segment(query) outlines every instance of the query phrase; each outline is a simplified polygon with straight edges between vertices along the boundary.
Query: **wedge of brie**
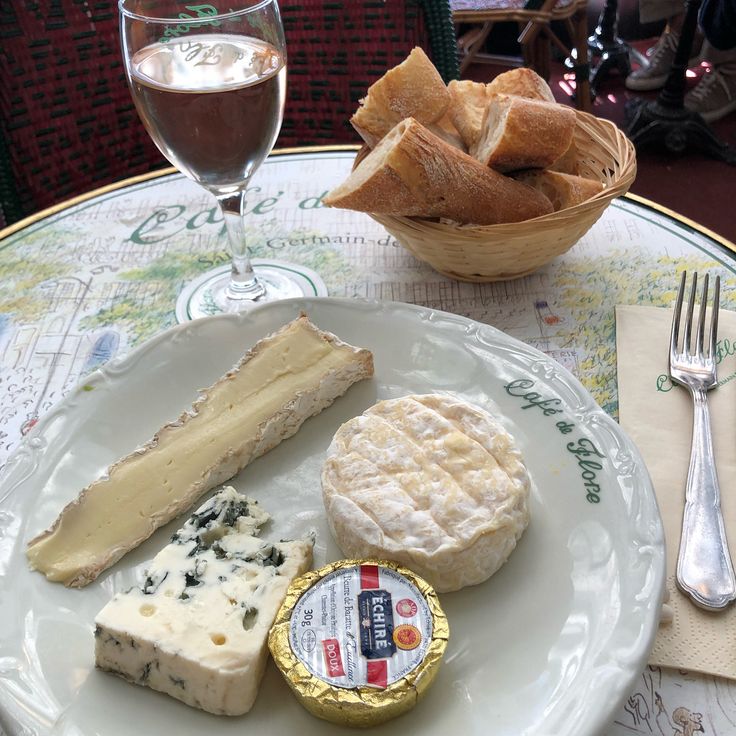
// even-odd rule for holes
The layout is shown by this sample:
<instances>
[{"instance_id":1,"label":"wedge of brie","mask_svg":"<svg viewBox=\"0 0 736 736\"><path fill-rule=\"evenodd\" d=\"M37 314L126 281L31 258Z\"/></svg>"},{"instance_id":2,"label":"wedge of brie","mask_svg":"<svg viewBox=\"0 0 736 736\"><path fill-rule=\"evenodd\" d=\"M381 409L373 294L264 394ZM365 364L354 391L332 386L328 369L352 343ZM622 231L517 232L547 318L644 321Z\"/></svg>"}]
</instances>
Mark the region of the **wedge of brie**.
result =
<instances>
[{"instance_id":1,"label":"wedge of brie","mask_svg":"<svg viewBox=\"0 0 736 736\"><path fill-rule=\"evenodd\" d=\"M156 529L188 509L207 491L229 479L249 463L295 433L307 418L320 412L357 381L372 376L373 364L371 352L345 344L332 334L321 331L303 315L257 343L234 368L204 392L179 419L163 427L147 444L117 462L63 509L51 528L30 541L27 554L31 567L44 573L48 579L76 587L86 585L145 539Z\"/></svg>"},{"instance_id":2,"label":"wedge of brie","mask_svg":"<svg viewBox=\"0 0 736 736\"><path fill-rule=\"evenodd\" d=\"M267 636L291 581L311 567L313 538L271 543L258 538L259 529L270 517L254 500L239 494L231 487L225 487L199 508L150 563L143 586L116 595L95 618L95 661L98 668L118 674L131 682L161 691L190 705L216 714L237 715L247 712L253 705L268 657Z\"/></svg>"}]
</instances>

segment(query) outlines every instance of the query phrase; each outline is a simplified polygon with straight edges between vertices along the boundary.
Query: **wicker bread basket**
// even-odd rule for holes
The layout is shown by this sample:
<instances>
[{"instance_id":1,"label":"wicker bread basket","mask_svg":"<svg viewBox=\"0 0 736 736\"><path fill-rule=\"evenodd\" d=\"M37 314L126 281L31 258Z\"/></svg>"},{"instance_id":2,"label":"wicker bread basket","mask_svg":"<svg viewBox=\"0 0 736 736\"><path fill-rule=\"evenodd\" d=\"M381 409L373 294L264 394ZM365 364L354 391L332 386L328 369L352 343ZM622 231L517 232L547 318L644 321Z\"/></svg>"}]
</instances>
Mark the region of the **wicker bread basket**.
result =
<instances>
[{"instance_id":1,"label":"wicker bread basket","mask_svg":"<svg viewBox=\"0 0 736 736\"><path fill-rule=\"evenodd\" d=\"M580 175L600 181L606 185L602 192L579 205L523 222L483 226L453 225L431 220L375 214L370 215L416 257L428 263L437 271L454 279L473 282L488 282L516 278L529 274L568 250L590 229L613 199L624 194L630 187L636 175L635 151L631 142L613 123L576 110L577 120L575 136L580 168Z\"/></svg>"}]
</instances>

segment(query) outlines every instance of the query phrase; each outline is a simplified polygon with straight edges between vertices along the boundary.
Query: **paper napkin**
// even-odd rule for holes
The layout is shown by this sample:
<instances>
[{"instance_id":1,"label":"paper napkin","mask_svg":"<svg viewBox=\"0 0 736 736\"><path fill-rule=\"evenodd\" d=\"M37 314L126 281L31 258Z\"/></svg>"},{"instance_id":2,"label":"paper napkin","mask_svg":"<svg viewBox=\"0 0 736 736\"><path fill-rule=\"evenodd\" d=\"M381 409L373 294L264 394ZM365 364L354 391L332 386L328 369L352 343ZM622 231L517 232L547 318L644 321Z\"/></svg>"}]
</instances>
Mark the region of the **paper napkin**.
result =
<instances>
[{"instance_id":1,"label":"paper napkin","mask_svg":"<svg viewBox=\"0 0 736 736\"><path fill-rule=\"evenodd\" d=\"M673 617L671 621L661 623L650 659L650 664L703 672L736 679L736 603L722 612L711 613L698 608L675 585L675 572L684 502L684 491L689 461L692 423L692 402L686 389L672 384L668 377L668 355L672 310L653 307L617 306L616 313L619 423L639 448L652 478L664 526L667 549L667 585ZM722 506L732 559L736 565L736 313L721 310L719 316L719 340L718 387L708 393Z\"/></svg>"}]
</instances>

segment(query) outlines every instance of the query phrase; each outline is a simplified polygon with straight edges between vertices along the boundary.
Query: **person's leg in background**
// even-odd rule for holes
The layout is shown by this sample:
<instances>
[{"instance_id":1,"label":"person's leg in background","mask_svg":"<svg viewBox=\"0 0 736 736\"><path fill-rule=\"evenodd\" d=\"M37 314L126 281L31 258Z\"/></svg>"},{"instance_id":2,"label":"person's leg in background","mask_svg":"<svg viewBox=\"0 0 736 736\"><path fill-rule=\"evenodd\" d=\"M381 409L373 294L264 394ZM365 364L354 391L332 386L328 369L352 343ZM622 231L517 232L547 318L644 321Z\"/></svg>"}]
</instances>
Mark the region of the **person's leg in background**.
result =
<instances>
[{"instance_id":1,"label":"person's leg in background","mask_svg":"<svg viewBox=\"0 0 736 736\"><path fill-rule=\"evenodd\" d=\"M684 0L639 0L639 17L642 24L651 23L666 20L667 24L656 44L647 54L650 62L648 67L635 70L625 79L626 88L636 91L653 91L663 87L673 63L684 17ZM703 39L702 35L697 33L691 52L691 64L696 65L700 60L699 52Z\"/></svg>"},{"instance_id":2,"label":"person's leg in background","mask_svg":"<svg viewBox=\"0 0 736 736\"><path fill-rule=\"evenodd\" d=\"M712 65L711 69L703 76L696 87L686 95L684 103L687 108L700 113L707 122L713 122L736 110L736 0L702 0L699 15L699 22L706 39L704 46L704 56Z\"/></svg>"},{"instance_id":3,"label":"person's leg in background","mask_svg":"<svg viewBox=\"0 0 736 736\"><path fill-rule=\"evenodd\" d=\"M684 101L685 107L702 115L706 122L715 122L736 109L736 48L725 51L714 48L703 36L702 32L698 30L691 51L690 65L694 66L705 60L712 65L693 89L687 93ZM684 0L640 0L639 5L640 22L647 23L667 20L666 28L649 54L650 66L632 71L624 83L628 89L636 91L652 91L663 87L673 63L684 16Z\"/></svg>"},{"instance_id":4,"label":"person's leg in background","mask_svg":"<svg viewBox=\"0 0 736 736\"><path fill-rule=\"evenodd\" d=\"M715 122L736 109L736 49L721 51L714 48L707 40L703 43L702 58L710 63L711 67L702 77L696 86L686 94L684 104L687 109L700 113L706 122Z\"/></svg>"}]
</instances>

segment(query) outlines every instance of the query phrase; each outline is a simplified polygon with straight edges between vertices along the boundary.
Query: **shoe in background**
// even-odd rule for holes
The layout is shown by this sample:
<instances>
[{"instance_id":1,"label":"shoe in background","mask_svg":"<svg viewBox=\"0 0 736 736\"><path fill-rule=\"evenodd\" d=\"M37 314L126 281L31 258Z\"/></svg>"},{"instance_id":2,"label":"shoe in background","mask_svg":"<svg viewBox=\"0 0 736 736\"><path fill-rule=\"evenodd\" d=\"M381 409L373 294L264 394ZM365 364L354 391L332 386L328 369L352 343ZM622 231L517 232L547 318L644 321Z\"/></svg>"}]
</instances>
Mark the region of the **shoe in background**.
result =
<instances>
[{"instance_id":1,"label":"shoe in background","mask_svg":"<svg viewBox=\"0 0 736 736\"><path fill-rule=\"evenodd\" d=\"M627 76L625 83L627 89L635 91L653 91L663 88L673 64L680 36L670 31L665 31L660 37L654 47L647 52L649 59L649 66L637 69ZM700 50L702 46L702 37L697 36L693 45L693 51L699 50L689 61L689 66L695 66L701 62Z\"/></svg>"},{"instance_id":2,"label":"shoe in background","mask_svg":"<svg viewBox=\"0 0 736 736\"><path fill-rule=\"evenodd\" d=\"M714 66L704 74L696 86L684 96L684 105L688 110L699 113L707 123L711 123L721 119L736 109L736 62Z\"/></svg>"}]
</instances>

